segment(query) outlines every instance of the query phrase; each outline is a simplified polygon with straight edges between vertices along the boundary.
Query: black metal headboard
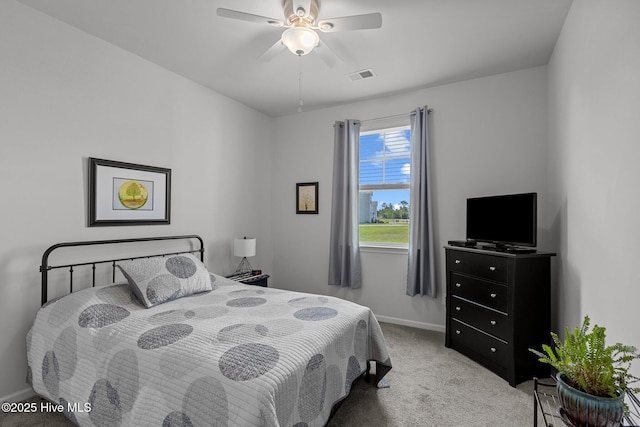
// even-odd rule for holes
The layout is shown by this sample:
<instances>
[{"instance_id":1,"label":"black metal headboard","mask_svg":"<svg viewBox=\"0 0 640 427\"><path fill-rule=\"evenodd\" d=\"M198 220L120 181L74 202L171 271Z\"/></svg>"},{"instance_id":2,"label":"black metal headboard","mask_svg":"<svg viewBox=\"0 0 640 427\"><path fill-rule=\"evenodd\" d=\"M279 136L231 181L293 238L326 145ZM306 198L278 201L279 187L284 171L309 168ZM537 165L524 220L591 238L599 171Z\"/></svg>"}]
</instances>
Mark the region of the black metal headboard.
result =
<instances>
[{"instance_id":1,"label":"black metal headboard","mask_svg":"<svg viewBox=\"0 0 640 427\"><path fill-rule=\"evenodd\" d=\"M200 253L200 260L204 262L204 248L203 239L197 235L182 235L178 236L169 236L125 239L103 240L59 243L51 246L43 253L41 267L40 265L42 293L41 304L44 305L48 300L48 274L51 269L69 268L69 285L70 293L73 293L73 277L74 267L87 266L91 266L92 272L92 286L96 286L96 265L111 263L112 269L112 281L115 281L116 267L116 262L126 260L173 255L185 253ZM195 249L166 253L157 253L139 256L107 259L103 259L71 264L57 265L53 266L49 264L48 258L55 249L63 248L99 245L120 244L135 243L157 241L164 241L167 240L184 240L186 243L198 241L200 246Z\"/></svg>"}]
</instances>

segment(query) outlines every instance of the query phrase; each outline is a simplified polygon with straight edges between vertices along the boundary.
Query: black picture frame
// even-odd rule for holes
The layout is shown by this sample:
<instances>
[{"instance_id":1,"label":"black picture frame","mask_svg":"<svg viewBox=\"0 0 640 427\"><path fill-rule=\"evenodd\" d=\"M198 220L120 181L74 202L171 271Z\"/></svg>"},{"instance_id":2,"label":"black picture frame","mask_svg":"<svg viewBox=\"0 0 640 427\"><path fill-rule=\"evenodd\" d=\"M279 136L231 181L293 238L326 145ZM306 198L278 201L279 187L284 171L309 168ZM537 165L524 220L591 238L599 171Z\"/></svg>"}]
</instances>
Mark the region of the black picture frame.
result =
<instances>
[{"instance_id":1,"label":"black picture frame","mask_svg":"<svg viewBox=\"0 0 640 427\"><path fill-rule=\"evenodd\" d=\"M307 182L305 183L296 183L296 214L318 214L319 210L319 200L318 196L319 192L319 182Z\"/></svg>"},{"instance_id":2,"label":"black picture frame","mask_svg":"<svg viewBox=\"0 0 640 427\"><path fill-rule=\"evenodd\" d=\"M117 226L170 224L171 178L171 169L89 157L89 226Z\"/></svg>"}]
</instances>

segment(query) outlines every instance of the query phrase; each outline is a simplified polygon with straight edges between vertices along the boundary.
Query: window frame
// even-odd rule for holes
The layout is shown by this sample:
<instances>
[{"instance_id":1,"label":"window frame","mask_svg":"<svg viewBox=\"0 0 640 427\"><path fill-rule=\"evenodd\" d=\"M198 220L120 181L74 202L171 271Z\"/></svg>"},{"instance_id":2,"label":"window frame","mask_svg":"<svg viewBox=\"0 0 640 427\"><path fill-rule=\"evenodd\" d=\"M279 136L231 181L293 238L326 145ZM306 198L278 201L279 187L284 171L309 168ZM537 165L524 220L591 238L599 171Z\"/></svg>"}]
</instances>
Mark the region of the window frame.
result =
<instances>
[{"instance_id":1,"label":"window frame","mask_svg":"<svg viewBox=\"0 0 640 427\"><path fill-rule=\"evenodd\" d=\"M410 120L410 115L380 120L376 120L375 123L363 123L359 134L360 138L364 135L369 134L395 130L409 130L411 133ZM363 252L401 254L408 254L408 243L376 242L369 242L359 241L359 246ZM410 181L406 183L378 184L370 184L360 185L360 169L358 175L358 195L363 191L398 190L410 190ZM409 150L409 161L411 164L411 150ZM358 166L362 163L361 159L358 159Z\"/></svg>"}]
</instances>

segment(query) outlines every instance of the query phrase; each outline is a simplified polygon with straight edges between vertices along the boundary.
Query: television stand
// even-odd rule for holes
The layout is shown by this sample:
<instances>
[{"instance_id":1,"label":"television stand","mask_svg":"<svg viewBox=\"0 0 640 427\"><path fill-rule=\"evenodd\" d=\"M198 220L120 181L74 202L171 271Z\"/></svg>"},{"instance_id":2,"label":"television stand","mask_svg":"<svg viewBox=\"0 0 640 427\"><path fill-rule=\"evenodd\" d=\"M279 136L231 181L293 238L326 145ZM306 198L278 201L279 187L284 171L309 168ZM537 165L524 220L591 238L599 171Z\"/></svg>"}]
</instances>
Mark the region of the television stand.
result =
<instances>
[{"instance_id":1,"label":"television stand","mask_svg":"<svg viewBox=\"0 0 640 427\"><path fill-rule=\"evenodd\" d=\"M500 244L496 244L493 246L482 246L481 249L499 252L509 253L516 254L530 254L537 253L537 250L534 248L527 248L508 245Z\"/></svg>"},{"instance_id":2,"label":"television stand","mask_svg":"<svg viewBox=\"0 0 640 427\"><path fill-rule=\"evenodd\" d=\"M445 346L456 350L489 369L509 382L512 387L535 376L546 377L549 373L548 365L541 364L528 348L538 348L549 341L551 310L551 257L556 254L539 251L532 254L509 253L504 251L449 246L445 246L446 256L446 325Z\"/></svg>"},{"instance_id":3,"label":"television stand","mask_svg":"<svg viewBox=\"0 0 640 427\"><path fill-rule=\"evenodd\" d=\"M530 248L512 247L507 247L504 251L508 253L520 254L524 254L537 253L536 249Z\"/></svg>"}]
</instances>

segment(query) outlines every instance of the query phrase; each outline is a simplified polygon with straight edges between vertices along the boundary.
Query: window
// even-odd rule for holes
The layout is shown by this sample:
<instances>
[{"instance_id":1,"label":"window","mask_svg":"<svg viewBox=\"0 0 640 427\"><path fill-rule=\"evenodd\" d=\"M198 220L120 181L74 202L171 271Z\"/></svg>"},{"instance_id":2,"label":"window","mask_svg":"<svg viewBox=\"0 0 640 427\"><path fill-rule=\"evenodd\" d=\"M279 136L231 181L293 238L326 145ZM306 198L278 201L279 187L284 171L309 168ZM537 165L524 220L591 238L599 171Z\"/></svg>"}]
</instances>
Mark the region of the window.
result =
<instances>
[{"instance_id":1,"label":"window","mask_svg":"<svg viewBox=\"0 0 640 427\"><path fill-rule=\"evenodd\" d=\"M410 126L401 126L360 132L359 187L359 234L360 242L366 244L381 244L386 246L407 245L409 233L410 179Z\"/></svg>"}]
</instances>

